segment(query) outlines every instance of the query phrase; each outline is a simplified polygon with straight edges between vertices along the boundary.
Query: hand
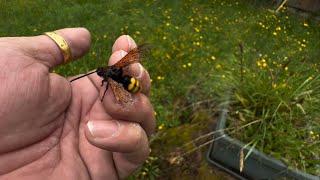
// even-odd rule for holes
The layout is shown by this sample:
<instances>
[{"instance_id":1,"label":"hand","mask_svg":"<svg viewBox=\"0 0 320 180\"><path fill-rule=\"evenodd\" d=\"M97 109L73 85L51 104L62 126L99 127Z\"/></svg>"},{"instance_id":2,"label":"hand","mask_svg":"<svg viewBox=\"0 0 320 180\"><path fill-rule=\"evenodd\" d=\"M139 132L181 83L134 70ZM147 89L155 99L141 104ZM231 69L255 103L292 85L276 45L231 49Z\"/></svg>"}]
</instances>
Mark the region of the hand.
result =
<instances>
[{"instance_id":1,"label":"hand","mask_svg":"<svg viewBox=\"0 0 320 180\"><path fill-rule=\"evenodd\" d=\"M105 88L100 86L102 79L95 74L83 78L71 83L66 79L54 73L50 73L50 69L62 63L64 59L59 48L49 37L42 35L34 37L24 37L0 38L0 78L1 82L0 97L0 179L111 179L124 178L134 171L145 160L149 153L148 136L154 131L155 121L153 110L148 98L150 83L150 79L146 70L138 63L130 65L131 73L138 78L142 84L143 89L141 93L133 95L133 105L123 108L116 100L110 87L102 103L100 99ZM70 28L56 31L68 42L74 59L81 57L88 51L90 44L90 33L84 28ZM121 59L128 51L136 46L135 42L128 36L121 36L115 42L109 64L112 64Z\"/></svg>"}]
</instances>

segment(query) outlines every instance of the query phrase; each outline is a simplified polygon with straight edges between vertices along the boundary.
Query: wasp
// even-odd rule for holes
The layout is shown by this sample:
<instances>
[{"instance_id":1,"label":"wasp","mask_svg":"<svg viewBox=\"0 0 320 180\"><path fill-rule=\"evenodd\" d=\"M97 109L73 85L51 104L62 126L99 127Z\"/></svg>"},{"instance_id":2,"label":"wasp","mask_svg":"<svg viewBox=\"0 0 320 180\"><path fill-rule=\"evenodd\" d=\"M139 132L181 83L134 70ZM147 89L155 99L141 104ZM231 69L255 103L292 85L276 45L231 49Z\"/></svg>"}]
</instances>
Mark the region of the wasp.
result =
<instances>
[{"instance_id":1,"label":"wasp","mask_svg":"<svg viewBox=\"0 0 320 180\"><path fill-rule=\"evenodd\" d=\"M80 76L75 78L70 81L71 82L89 75L95 73L102 79L101 87L106 83L106 87L101 100L102 102L107 91L110 86L117 100L122 103L128 103L131 99L131 94L138 93L141 89L141 85L138 79L130 75L128 68L130 64L141 62L141 60L146 51L150 49L146 43L135 48L130 51L119 61L115 64L110 66L99 67L94 71Z\"/></svg>"}]
</instances>

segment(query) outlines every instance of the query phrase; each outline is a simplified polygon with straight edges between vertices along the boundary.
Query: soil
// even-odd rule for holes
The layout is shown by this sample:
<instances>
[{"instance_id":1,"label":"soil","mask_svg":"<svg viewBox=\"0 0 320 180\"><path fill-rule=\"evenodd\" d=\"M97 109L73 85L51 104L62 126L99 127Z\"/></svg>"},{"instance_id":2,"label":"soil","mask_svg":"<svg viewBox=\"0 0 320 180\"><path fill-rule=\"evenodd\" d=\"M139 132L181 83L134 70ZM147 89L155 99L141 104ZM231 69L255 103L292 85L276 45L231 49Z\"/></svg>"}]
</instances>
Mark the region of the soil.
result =
<instances>
[{"instance_id":1,"label":"soil","mask_svg":"<svg viewBox=\"0 0 320 180\"><path fill-rule=\"evenodd\" d=\"M206 158L207 152L210 146L210 143L202 148L199 148L200 145L209 141L213 138L211 135L198 141L193 140L199 137L211 133L214 128L216 123L217 117L209 117L207 113L199 111L196 119L193 119L191 123L185 124L178 127L163 130L157 133L157 136L152 144L152 154L157 155L160 161L161 176L157 179L167 180L166 179L174 180L189 179L200 179L207 180L222 179L231 180L235 179L230 175L209 164ZM187 142L191 142L190 144L186 145ZM159 157L160 153L161 157Z\"/></svg>"}]
</instances>

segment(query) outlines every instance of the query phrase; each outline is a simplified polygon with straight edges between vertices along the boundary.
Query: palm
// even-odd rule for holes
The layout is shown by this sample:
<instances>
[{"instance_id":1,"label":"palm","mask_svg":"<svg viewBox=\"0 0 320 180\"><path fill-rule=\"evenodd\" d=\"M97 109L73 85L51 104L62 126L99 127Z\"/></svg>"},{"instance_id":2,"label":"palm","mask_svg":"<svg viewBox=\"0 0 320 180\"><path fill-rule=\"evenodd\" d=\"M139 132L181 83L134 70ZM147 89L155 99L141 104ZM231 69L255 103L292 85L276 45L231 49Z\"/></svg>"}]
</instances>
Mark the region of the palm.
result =
<instances>
[{"instance_id":1,"label":"palm","mask_svg":"<svg viewBox=\"0 0 320 180\"><path fill-rule=\"evenodd\" d=\"M102 120L111 120L113 119L106 111L100 99L99 93L103 92L105 87L100 87L101 79L95 75L89 78L84 78L73 83L73 100L67 114L67 120L71 125L65 124L64 129L70 129L69 132L73 134L61 141L65 143L65 148L75 152L77 163L71 167L77 169L70 172L77 172L78 170L87 176L90 172L95 171L95 173L99 173L101 178L104 179L111 178L109 174L113 174L114 178L117 177L118 169L121 169L121 172L131 172L135 168L134 166L129 169L124 169L128 166L122 166L126 160L121 158L121 154L117 153L113 153L99 148L89 143L85 136L85 132L84 128L89 119ZM113 96L111 90L109 90L106 96L106 100ZM77 129L70 128L74 126L79 128ZM73 116L72 114L82 115L80 116ZM121 177L128 175L121 174ZM106 102L107 104L111 104L111 102ZM77 143L77 147L73 145ZM107 170L111 172L104 172Z\"/></svg>"}]
</instances>

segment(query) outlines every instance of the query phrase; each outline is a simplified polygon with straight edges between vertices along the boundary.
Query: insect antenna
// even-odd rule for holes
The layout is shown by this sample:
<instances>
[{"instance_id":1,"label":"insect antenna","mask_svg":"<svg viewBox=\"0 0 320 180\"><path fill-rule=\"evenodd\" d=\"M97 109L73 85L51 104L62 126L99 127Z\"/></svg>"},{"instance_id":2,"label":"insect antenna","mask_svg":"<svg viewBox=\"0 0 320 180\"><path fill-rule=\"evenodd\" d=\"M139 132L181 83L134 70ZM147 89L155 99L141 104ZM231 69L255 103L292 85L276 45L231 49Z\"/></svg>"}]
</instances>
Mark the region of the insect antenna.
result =
<instances>
[{"instance_id":1,"label":"insect antenna","mask_svg":"<svg viewBox=\"0 0 320 180\"><path fill-rule=\"evenodd\" d=\"M84 77L97 72L97 70L94 71L83 75L82 75L71 80L69 81L71 82Z\"/></svg>"}]
</instances>

